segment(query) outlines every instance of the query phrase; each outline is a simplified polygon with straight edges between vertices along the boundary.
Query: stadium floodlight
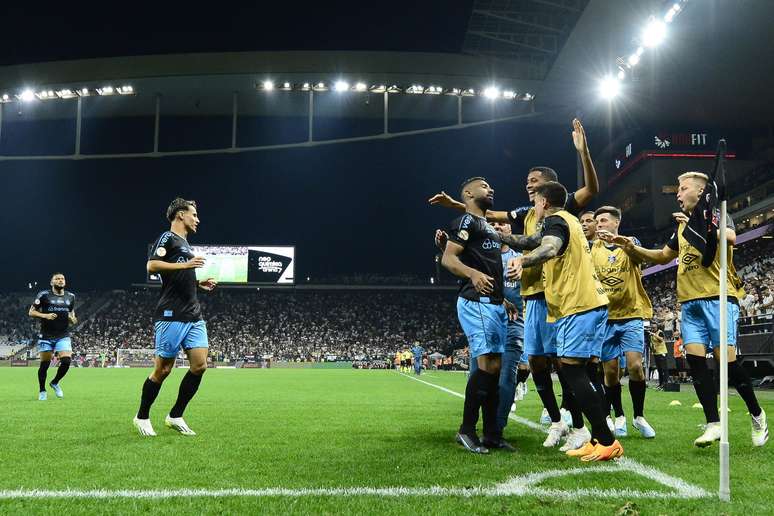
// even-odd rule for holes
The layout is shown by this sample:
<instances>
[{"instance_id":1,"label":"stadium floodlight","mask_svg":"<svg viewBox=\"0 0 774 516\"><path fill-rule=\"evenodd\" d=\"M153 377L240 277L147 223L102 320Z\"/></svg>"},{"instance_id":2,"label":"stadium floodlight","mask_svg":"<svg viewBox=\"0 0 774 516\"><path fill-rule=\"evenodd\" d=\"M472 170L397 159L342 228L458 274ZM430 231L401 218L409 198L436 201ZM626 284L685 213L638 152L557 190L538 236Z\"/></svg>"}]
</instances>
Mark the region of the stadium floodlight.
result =
<instances>
[{"instance_id":1,"label":"stadium floodlight","mask_svg":"<svg viewBox=\"0 0 774 516\"><path fill-rule=\"evenodd\" d=\"M614 98L620 93L621 85L620 81L616 78L609 75L600 81L599 86L599 92L603 99L610 100Z\"/></svg>"},{"instance_id":2,"label":"stadium floodlight","mask_svg":"<svg viewBox=\"0 0 774 516\"><path fill-rule=\"evenodd\" d=\"M440 86L434 86L432 85L427 88L424 91L425 94L436 95L441 94L443 90Z\"/></svg>"},{"instance_id":3,"label":"stadium floodlight","mask_svg":"<svg viewBox=\"0 0 774 516\"><path fill-rule=\"evenodd\" d=\"M346 81L340 80L335 82L334 86L334 90L338 92L344 92L349 90L349 85Z\"/></svg>"},{"instance_id":4,"label":"stadium floodlight","mask_svg":"<svg viewBox=\"0 0 774 516\"><path fill-rule=\"evenodd\" d=\"M493 100L497 99L500 95L500 90L494 86L490 86L490 87L485 88L482 93L483 96L491 100Z\"/></svg>"},{"instance_id":5,"label":"stadium floodlight","mask_svg":"<svg viewBox=\"0 0 774 516\"><path fill-rule=\"evenodd\" d=\"M266 81L261 82L259 86L261 90L266 91L273 91L275 86L273 81L269 80L264 80Z\"/></svg>"},{"instance_id":6,"label":"stadium floodlight","mask_svg":"<svg viewBox=\"0 0 774 516\"><path fill-rule=\"evenodd\" d=\"M635 54L630 55L627 60L628 64L632 67L636 66L639 63L640 59L640 55L637 53L633 53Z\"/></svg>"},{"instance_id":7,"label":"stadium floodlight","mask_svg":"<svg viewBox=\"0 0 774 516\"><path fill-rule=\"evenodd\" d=\"M285 81L287 82L283 82L279 89L283 91L291 91L293 87L293 85L289 82Z\"/></svg>"},{"instance_id":8,"label":"stadium floodlight","mask_svg":"<svg viewBox=\"0 0 774 516\"><path fill-rule=\"evenodd\" d=\"M667 23L671 23L676 15L680 12L681 8L680 4L679 3L675 3L666 14L663 20Z\"/></svg>"},{"instance_id":9,"label":"stadium floodlight","mask_svg":"<svg viewBox=\"0 0 774 516\"><path fill-rule=\"evenodd\" d=\"M360 92L364 92L368 89L366 84L362 82L358 82L352 87L353 91Z\"/></svg>"},{"instance_id":10,"label":"stadium floodlight","mask_svg":"<svg viewBox=\"0 0 774 516\"><path fill-rule=\"evenodd\" d=\"M515 98L517 95L516 91L510 90L504 90L502 94L503 98L508 99L510 100Z\"/></svg>"},{"instance_id":11,"label":"stadium floodlight","mask_svg":"<svg viewBox=\"0 0 774 516\"><path fill-rule=\"evenodd\" d=\"M135 94L135 92L134 88L130 85L125 85L118 88L117 87L117 92L121 95L131 95Z\"/></svg>"},{"instance_id":12,"label":"stadium floodlight","mask_svg":"<svg viewBox=\"0 0 774 516\"><path fill-rule=\"evenodd\" d=\"M465 89L459 94L462 96L475 96L475 90L472 88L467 88L469 89Z\"/></svg>"},{"instance_id":13,"label":"stadium floodlight","mask_svg":"<svg viewBox=\"0 0 774 516\"><path fill-rule=\"evenodd\" d=\"M625 79L626 75L624 70L620 68L617 74L617 78L622 81L623 80Z\"/></svg>"},{"instance_id":14,"label":"stadium floodlight","mask_svg":"<svg viewBox=\"0 0 774 516\"><path fill-rule=\"evenodd\" d=\"M86 97L91 95L92 93L88 88L84 87L79 89L75 92L81 97Z\"/></svg>"},{"instance_id":15,"label":"stadium floodlight","mask_svg":"<svg viewBox=\"0 0 774 516\"><path fill-rule=\"evenodd\" d=\"M386 91L389 93L393 93L393 94L397 93L401 93L403 91L399 86L392 84L394 85L389 86Z\"/></svg>"},{"instance_id":16,"label":"stadium floodlight","mask_svg":"<svg viewBox=\"0 0 774 516\"><path fill-rule=\"evenodd\" d=\"M77 97L78 95L75 90L69 89L70 88L66 88L64 89L58 90L55 92L58 97L62 99L68 99Z\"/></svg>"},{"instance_id":17,"label":"stadium floodlight","mask_svg":"<svg viewBox=\"0 0 774 516\"><path fill-rule=\"evenodd\" d=\"M328 91L328 87L327 86L324 82L320 81L314 85L312 89L315 91L321 92Z\"/></svg>"},{"instance_id":18,"label":"stadium floodlight","mask_svg":"<svg viewBox=\"0 0 774 516\"><path fill-rule=\"evenodd\" d=\"M35 94L33 90L29 89L25 89L19 94L15 96L20 100L24 102L28 102L34 100L35 96Z\"/></svg>"},{"instance_id":19,"label":"stadium floodlight","mask_svg":"<svg viewBox=\"0 0 774 516\"><path fill-rule=\"evenodd\" d=\"M376 85L371 85L369 89L370 92L375 93L383 93L387 91L387 87L383 84L378 84Z\"/></svg>"},{"instance_id":20,"label":"stadium floodlight","mask_svg":"<svg viewBox=\"0 0 774 516\"><path fill-rule=\"evenodd\" d=\"M663 21L651 18L642 33L641 37L644 47L652 48L660 44L666 38L666 26Z\"/></svg>"},{"instance_id":21,"label":"stadium floodlight","mask_svg":"<svg viewBox=\"0 0 774 516\"><path fill-rule=\"evenodd\" d=\"M534 100L535 96L535 95L530 93L526 93L522 96L522 100L526 101L530 101Z\"/></svg>"},{"instance_id":22,"label":"stadium floodlight","mask_svg":"<svg viewBox=\"0 0 774 516\"><path fill-rule=\"evenodd\" d=\"M306 82L305 82L301 84L302 85L298 88L302 91L310 91L311 87L310 83Z\"/></svg>"},{"instance_id":23,"label":"stadium floodlight","mask_svg":"<svg viewBox=\"0 0 774 516\"><path fill-rule=\"evenodd\" d=\"M40 90L42 91L35 92L35 96L39 99L42 100L46 100L54 98L56 98L55 92L52 90Z\"/></svg>"},{"instance_id":24,"label":"stadium floodlight","mask_svg":"<svg viewBox=\"0 0 774 516\"><path fill-rule=\"evenodd\" d=\"M442 92L446 95L451 95L458 96L461 94L461 90L458 88L448 88Z\"/></svg>"},{"instance_id":25,"label":"stadium floodlight","mask_svg":"<svg viewBox=\"0 0 774 516\"><path fill-rule=\"evenodd\" d=\"M414 84L405 90L406 93L413 94L420 94L424 92L424 89L422 85Z\"/></svg>"},{"instance_id":26,"label":"stadium floodlight","mask_svg":"<svg viewBox=\"0 0 774 516\"><path fill-rule=\"evenodd\" d=\"M106 96L115 95L116 91L113 87L108 85L101 88L97 88L97 92L99 95Z\"/></svg>"},{"instance_id":27,"label":"stadium floodlight","mask_svg":"<svg viewBox=\"0 0 774 516\"><path fill-rule=\"evenodd\" d=\"M0 98L0 102L5 103L10 102L10 95L6 93L1 96Z\"/></svg>"}]
</instances>

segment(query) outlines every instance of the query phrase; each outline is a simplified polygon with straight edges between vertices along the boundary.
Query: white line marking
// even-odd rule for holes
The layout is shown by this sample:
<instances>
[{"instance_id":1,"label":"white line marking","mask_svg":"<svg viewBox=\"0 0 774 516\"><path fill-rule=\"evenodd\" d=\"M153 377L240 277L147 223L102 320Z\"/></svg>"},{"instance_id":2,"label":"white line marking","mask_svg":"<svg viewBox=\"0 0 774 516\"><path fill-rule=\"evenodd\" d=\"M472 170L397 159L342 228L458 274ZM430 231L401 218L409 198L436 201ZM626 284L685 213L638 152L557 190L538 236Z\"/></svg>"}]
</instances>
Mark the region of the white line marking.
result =
<instances>
[{"instance_id":1,"label":"white line marking","mask_svg":"<svg viewBox=\"0 0 774 516\"><path fill-rule=\"evenodd\" d=\"M515 477L496 487L501 488L510 495L521 494L535 496L548 496L566 498L577 498L582 496L613 497L621 496L655 498L700 498L714 496L700 487L694 485L649 466L640 463L627 456L611 464L599 465L591 467L548 471L529 474L519 477ZM667 493L655 491L605 490L589 489L565 490L545 489L534 485L544 480L567 475L595 473L605 471L628 471L643 476L676 491L672 493ZM509 413L509 419L535 430L546 433L547 429L541 425L525 418ZM464 395L442 386L403 374L403 376L463 399Z\"/></svg>"}]
</instances>

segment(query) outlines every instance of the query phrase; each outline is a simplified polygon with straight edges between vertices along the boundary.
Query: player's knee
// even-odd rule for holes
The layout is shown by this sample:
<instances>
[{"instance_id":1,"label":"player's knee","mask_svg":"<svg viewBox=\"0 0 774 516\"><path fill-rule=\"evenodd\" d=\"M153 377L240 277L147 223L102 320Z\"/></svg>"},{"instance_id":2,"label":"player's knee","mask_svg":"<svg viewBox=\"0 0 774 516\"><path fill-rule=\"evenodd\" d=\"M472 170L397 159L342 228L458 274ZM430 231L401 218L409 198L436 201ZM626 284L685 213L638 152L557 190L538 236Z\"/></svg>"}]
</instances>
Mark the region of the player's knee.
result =
<instances>
[{"instance_id":1,"label":"player's knee","mask_svg":"<svg viewBox=\"0 0 774 516\"><path fill-rule=\"evenodd\" d=\"M606 386L614 386L620 384L619 373L617 367L617 362L615 367L611 367L606 364L604 368L604 380Z\"/></svg>"},{"instance_id":2,"label":"player's knee","mask_svg":"<svg viewBox=\"0 0 774 516\"><path fill-rule=\"evenodd\" d=\"M195 375L200 376L204 374L207 368L207 364L205 360L204 362L200 363L191 364L189 370L190 368L191 373Z\"/></svg>"}]
</instances>

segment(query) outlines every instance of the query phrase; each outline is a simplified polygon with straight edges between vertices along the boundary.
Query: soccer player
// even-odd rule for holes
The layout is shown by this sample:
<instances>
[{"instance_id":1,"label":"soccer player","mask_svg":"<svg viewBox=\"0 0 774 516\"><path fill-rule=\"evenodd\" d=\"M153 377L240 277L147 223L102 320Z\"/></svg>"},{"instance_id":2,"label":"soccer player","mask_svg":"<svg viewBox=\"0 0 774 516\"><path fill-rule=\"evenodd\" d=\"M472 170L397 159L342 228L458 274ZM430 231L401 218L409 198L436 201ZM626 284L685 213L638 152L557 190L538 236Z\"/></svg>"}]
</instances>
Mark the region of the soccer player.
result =
<instances>
[{"instance_id":1,"label":"soccer player","mask_svg":"<svg viewBox=\"0 0 774 516\"><path fill-rule=\"evenodd\" d=\"M422 360L424 352L424 349L417 340L411 350L413 357L414 373L418 376L421 374Z\"/></svg>"},{"instance_id":2,"label":"soccer player","mask_svg":"<svg viewBox=\"0 0 774 516\"><path fill-rule=\"evenodd\" d=\"M579 220L581 224L584 234L591 247L596 239L596 227L595 212L591 210L584 210L579 216Z\"/></svg>"},{"instance_id":3,"label":"soccer player","mask_svg":"<svg viewBox=\"0 0 774 516\"><path fill-rule=\"evenodd\" d=\"M541 269L539 265L526 270L521 278L521 295L525 302L525 348L536 389L551 422L548 435L543 443L544 447L555 447L569 431L568 425L564 422L554 393L551 375L552 359L562 385L563 404L568 406L572 415L573 426L579 433L583 427L582 416L562 375L560 365L556 360L555 331L552 324L547 322L547 313ZM572 137L583 166L585 186L567 196L567 205L563 208L571 214L576 214L587 205L599 190L597 177L590 154L584 129L578 119L574 119ZM488 210L486 214L487 221L510 223L514 236L521 235L526 238L539 236L541 223L536 216L534 206L526 206L507 212ZM527 177L526 188L530 203L534 202L535 189L549 181L557 181L558 176L553 169L543 166L530 168ZM466 206L442 192L429 199L430 204L464 210ZM527 250L520 239L519 246L511 245L512 249Z\"/></svg>"},{"instance_id":4,"label":"soccer player","mask_svg":"<svg viewBox=\"0 0 774 516\"><path fill-rule=\"evenodd\" d=\"M569 456L581 457L582 461L601 461L623 456L623 449L608 428L603 411L601 394L593 382L597 366L592 359L600 356L602 344L599 338L606 322L608 300L595 274L588 244L578 219L563 208L567 201L567 190L558 182L548 182L535 189L535 216L544 223L539 245L528 254L511 260L508 269L509 278L521 273L523 278L527 270L541 264L545 285L545 298L548 320L555 323L557 353L565 379L576 401L592 426L591 435L595 442L588 441L578 449L569 448L566 452ZM511 246L513 237L503 237L503 242Z\"/></svg>"},{"instance_id":5,"label":"soccer player","mask_svg":"<svg viewBox=\"0 0 774 516\"><path fill-rule=\"evenodd\" d=\"M40 331L37 344L39 353L40 363L38 371L39 393L38 399L43 402L48 398L45 384L48 370L54 353L59 357L59 365L56 374L50 385L58 398L64 398L63 391L59 384L67 372L71 363L72 347L69 326L78 323L75 311L75 294L65 290L66 282L64 274L56 272L52 276L50 282L51 290L41 291L36 297L27 314L31 317L40 319Z\"/></svg>"},{"instance_id":6,"label":"soccer player","mask_svg":"<svg viewBox=\"0 0 774 516\"><path fill-rule=\"evenodd\" d=\"M659 378L659 385L655 388L658 390L663 390L668 380L669 373L667 366L667 348L665 342L663 331L659 328L656 328L654 332L650 332L650 347L654 357Z\"/></svg>"},{"instance_id":7,"label":"soccer player","mask_svg":"<svg viewBox=\"0 0 774 516\"><path fill-rule=\"evenodd\" d=\"M489 453L489 447L503 447L497 421L499 382L502 354L505 346L508 317L504 303L503 286L503 270L500 235L486 222L485 213L493 204L494 191L483 177L475 177L462 182L461 193L467 212L452 222L442 259L442 265L455 275L464 279L458 295L457 310L460 324L468 340L471 361L476 363L469 377L466 389L462 423L456 437L457 441L469 451L476 453ZM479 441L476 431L480 408L482 414L484 439Z\"/></svg>"},{"instance_id":8,"label":"soccer player","mask_svg":"<svg viewBox=\"0 0 774 516\"><path fill-rule=\"evenodd\" d=\"M628 254L620 247L597 239L592 246L591 255L597 276L609 300L607 321L602 349L601 360L603 364L605 391L608 403L607 418L609 418L609 406L613 407L616 417L614 422L615 436L624 438L628 434L626 418L623 411L619 370L619 357L625 356L625 366L629 375L629 387L633 408L633 426L646 438L655 438L655 432L643 415L646 391L646 379L643 367L643 352L645 348L643 320L653 318L652 304L642 284L641 260ZM604 206L594 211L595 225L598 230L617 236L621 220L621 210L612 206Z\"/></svg>"},{"instance_id":9,"label":"soccer player","mask_svg":"<svg viewBox=\"0 0 774 516\"><path fill-rule=\"evenodd\" d=\"M204 258L195 256L187 239L190 234L195 233L200 222L195 201L176 198L168 207L166 215L171 225L170 230L163 233L152 247L146 266L149 273L160 275L162 284L160 296L154 314L154 322L156 352L154 370L143 384L140 407L133 423L142 436L157 436L149 420L150 408L155 400L165 379L169 375L180 350L185 350L190 366L180 384L177 400L165 419L165 425L187 436L196 435L182 417L185 409L197 391L207 366L208 344L206 325L201 316L201 309L197 294L197 288L212 292L217 283L213 278L198 281L194 270L205 265Z\"/></svg>"},{"instance_id":10,"label":"soccer player","mask_svg":"<svg viewBox=\"0 0 774 516\"><path fill-rule=\"evenodd\" d=\"M682 313L681 332L696 394L703 408L707 424L704 433L693 442L697 447L706 447L720 439L720 428L716 387L706 363L706 353L709 349L719 361L720 330L719 325L720 302L719 297L720 267L719 246L710 267L701 266L702 253L690 244L684 235L689 218L708 182L708 176L698 172L687 172L680 175L677 198L681 211L674 214L679 226L667 244L661 250L649 250L636 245L628 238L600 232L599 237L622 247L627 253L641 260L664 264L678 258L677 281L677 294ZM718 244L727 246L728 257L727 282L728 293L727 316L728 377L747 406L752 422L751 438L754 446L762 446L768 441L768 430L765 412L760 407L748 374L736 361L737 322L739 314L738 299L744 295L740 280L733 265L733 246L736 241L735 227L730 216L727 220L727 241Z\"/></svg>"}]
</instances>

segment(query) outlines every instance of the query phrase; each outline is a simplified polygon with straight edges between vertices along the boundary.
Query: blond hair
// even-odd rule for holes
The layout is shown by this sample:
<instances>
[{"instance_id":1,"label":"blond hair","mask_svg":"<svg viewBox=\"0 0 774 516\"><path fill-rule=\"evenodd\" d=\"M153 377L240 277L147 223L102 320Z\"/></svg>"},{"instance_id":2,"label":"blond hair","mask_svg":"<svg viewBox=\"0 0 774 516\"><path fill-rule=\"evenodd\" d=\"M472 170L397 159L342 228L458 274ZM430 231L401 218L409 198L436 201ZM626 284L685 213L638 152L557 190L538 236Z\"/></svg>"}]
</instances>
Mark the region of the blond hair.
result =
<instances>
[{"instance_id":1,"label":"blond hair","mask_svg":"<svg viewBox=\"0 0 774 516\"><path fill-rule=\"evenodd\" d=\"M703 182L703 184L707 184L709 182L709 178L706 174L699 172L694 171L690 171L682 174L678 176L678 182L679 182L685 179L694 179L699 180Z\"/></svg>"}]
</instances>

